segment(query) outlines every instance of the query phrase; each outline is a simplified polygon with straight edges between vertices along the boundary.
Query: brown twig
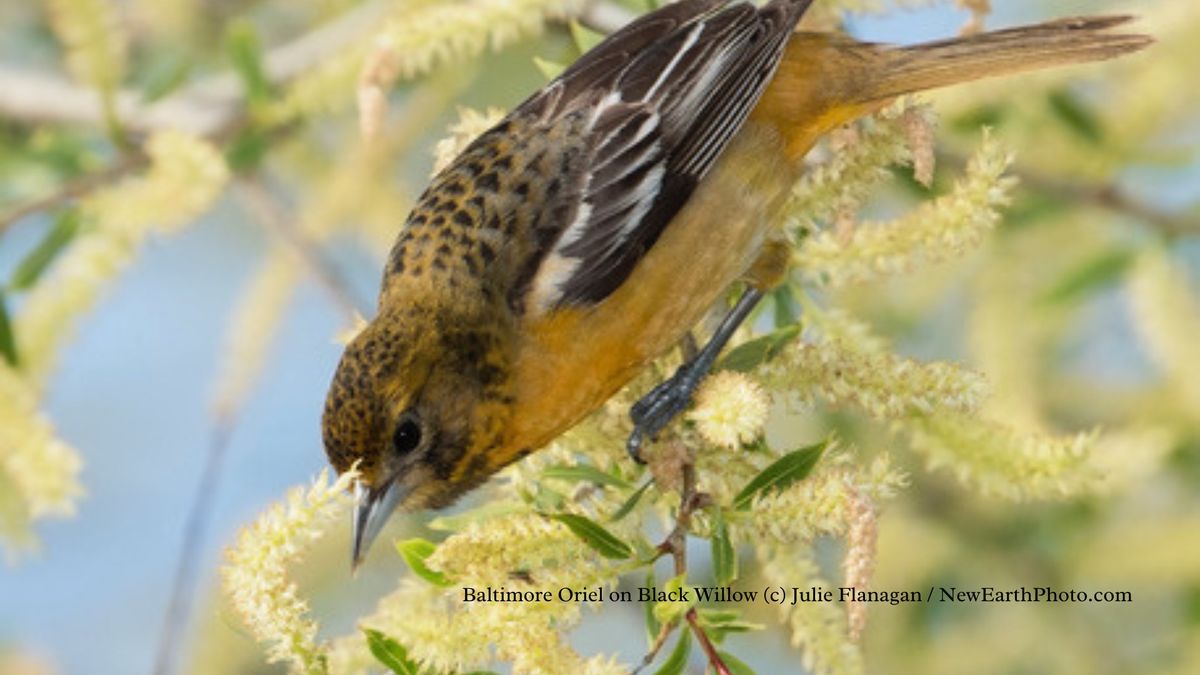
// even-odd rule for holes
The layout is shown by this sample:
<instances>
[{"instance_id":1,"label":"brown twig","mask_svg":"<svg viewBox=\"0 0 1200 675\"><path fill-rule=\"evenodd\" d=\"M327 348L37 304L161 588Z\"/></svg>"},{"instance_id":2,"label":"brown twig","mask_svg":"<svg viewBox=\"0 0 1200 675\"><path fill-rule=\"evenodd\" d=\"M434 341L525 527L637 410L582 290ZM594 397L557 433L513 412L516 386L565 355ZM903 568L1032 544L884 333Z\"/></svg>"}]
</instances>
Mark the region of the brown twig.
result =
<instances>
[{"instance_id":1,"label":"brown twig","mask_svg":"<svg viewBox=\"0 0 1200 675\"><path fill-rule=\"evenodd\" d=\"M657 547L656 559L662 555L670 554L674 562L674 572L677 577L687 572L686 539L694 512L708 504L710 500L707 495L696 490L695 470L693 458L689 455L681 468L681 479L680 506L677 512L675 524L671 531ZM719 675L731 675L729 670L699 622L697 612L692 607L685 615L685 619L696 636L710 663ZM634 673L649 665L659 653L676 624L665 624L661 629L654 643Z\"/></svg>"},{"instance_id":2,"label":"brown twig","mask_svg":"<svg viewBox=\"0 0 1200 675\"><path fill-rule=\"evenodd\" d=\"M636 675L644 668L650 665L664 646L669 636L675 627L672 624L668 623L662 625L651 647L638 666L631 671L631 675Z\"/></svg>"},{"instance_id":3,"label":"brown twig","mask_svg":"<svg viewBox=\"0 0 1200 675\"><path fill-rule=\"evenodd\" d=\"M140 153L129 153L123 155L113 163L97 171L72 180L45 195L22 204L0 215L0 234L15 223L28 216L62 206L91 192L99 187L115 182L126 175L146 165L148 159Z\"/></svg>"},{"instance_id":4,"label":"brown twig","mask_svg":"<svg viewBox=\"0 0 1200 675\"><path fill-rule=\"evenodd\" d=\"M114 97L116 113L124 130L140 137L161 129L177 129L217 142L225 140L244 124L247 115L242 85L234 74L227 72L202 79L157 102L146 103L139 92L128 90L118 92ZM0 118L26 124L71 124L103 128L106 122L104 110L95 90L75 84L57 75L0 65ZM271 84L280 85L323 62L333 53L353 43L376 24L390 4L382 0L370 0L331 22L267 52L264 57L264 69ZM135 149L125 154L108 166L60 186L52 192L19 205L0 215L0 234L22 218L70 202L145 166L146 158Z\"/></svg>"},{"instance_id":5,"label":"brown twig","mask_svg":"<svg viewBox=\"0 0 1200 675\"><path fill-rule=\"evenodd\" d=\"M1089 204L1098 208L1133 218L1142 222L1157 230L1167 238L1200 234L1200 219L1167 212L1136 199L1114 183L1090 183L1075 181L1044 173L1025 166L1014 165L1008 173L1017 179L1021 185L1035 191L1051 194L1070 201ZM966 159L960 155L944 151L938 153L938 161L959 169L966 165Z\"/></svg>"},{"instance_id":6,"label":"brown twig","mask_svg":"<svg viewBox=\"0 0 1200 675\"><path fill-rule=\"evenodd\" d=\"M701 625L699 624L696 610L693 608L686 613L685 617L692 630L708 658L710 663L719 675L731 675L730 670L717 651L715 646L709 638Z\"/></svg>"},{"instance_id":7,"label":"brown twig","mask_svg":"<svg viewBox=\"0 0 1200 675\"><path fill-rule=\"evenodd\" d=\"M365 315L369 311L364 303L357 300L349 285L335 266L322 253L319 246L308 238L294 226L292 218L278 198L258 178L243 178L235 183L235 191L251 215L282 242L291 247L348 321L353 321L357 315Z\"/></svg>"},{"instance_id":8,"label":"brown twig","mask_svg":"<svg viewBox=\"0 0 1200 675\"><path fill-rule=\"evenodd\" d=\"M168 675L175 671L179 651L191 611L198 562L202 559L200 550L208 532L214 502L221 478L221 470L236 421L231 414L215 420L203 470L186 521L169 602L165 614L153 671L153 675Z\"/></svg>"}]
</instances>

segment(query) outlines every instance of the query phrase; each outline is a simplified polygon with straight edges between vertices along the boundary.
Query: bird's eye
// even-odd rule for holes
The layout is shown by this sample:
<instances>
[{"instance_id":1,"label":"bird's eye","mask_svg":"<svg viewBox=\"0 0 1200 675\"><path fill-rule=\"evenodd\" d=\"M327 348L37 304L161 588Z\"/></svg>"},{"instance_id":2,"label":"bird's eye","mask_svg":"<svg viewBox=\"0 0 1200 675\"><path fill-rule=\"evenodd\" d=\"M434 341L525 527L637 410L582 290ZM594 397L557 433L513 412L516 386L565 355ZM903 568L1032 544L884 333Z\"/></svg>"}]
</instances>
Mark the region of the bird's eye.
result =
<instances>
[{"instance_id":1,"label":"bird's eye","mask_svg":"<svg viewBox=\"0 0 1200 675\"><path fill-rule=\"evenodd\" d=\"M407 454L415 450L420 444L422 436L421 429L413 415L410 414L403 416L396 428L393 438L393 447L397 453L402 455Z\"/></svg>"}]
</instances>

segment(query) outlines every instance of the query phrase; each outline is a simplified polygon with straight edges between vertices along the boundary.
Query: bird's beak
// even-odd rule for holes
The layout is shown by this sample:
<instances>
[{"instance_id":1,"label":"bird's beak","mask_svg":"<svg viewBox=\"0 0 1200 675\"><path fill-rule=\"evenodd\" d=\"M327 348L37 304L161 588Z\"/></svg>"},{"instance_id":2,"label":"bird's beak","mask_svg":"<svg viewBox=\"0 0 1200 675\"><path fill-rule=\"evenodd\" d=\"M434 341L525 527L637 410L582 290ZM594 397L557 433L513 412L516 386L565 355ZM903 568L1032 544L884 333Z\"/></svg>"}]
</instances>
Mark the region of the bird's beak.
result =
<instances>
[{"instance_id":1,"label":"bird's beak","mask_svg":"<svg viewBox=\"0 0 1200 675\"><path fill-rule=\"evenodd\" d=\"M360 481L356 482L354 487L355 511L353 524L352 569L357 570L372 542L383 528L389 517L409 491L394 477L385 482L379 487L371 487Z\"/></svg>"}]
</instances>

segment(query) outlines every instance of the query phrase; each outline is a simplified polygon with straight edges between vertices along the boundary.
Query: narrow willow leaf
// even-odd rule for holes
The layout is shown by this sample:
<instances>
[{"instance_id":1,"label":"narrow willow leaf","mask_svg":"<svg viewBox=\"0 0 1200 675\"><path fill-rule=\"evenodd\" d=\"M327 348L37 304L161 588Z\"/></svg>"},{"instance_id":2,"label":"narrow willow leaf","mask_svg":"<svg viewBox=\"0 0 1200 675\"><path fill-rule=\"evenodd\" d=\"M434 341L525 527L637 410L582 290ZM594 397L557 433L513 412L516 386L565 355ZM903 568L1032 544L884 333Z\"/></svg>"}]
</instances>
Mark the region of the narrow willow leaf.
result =
<instances>
[{"instance_id":1,"label":"narrow willow leaf","mask_svg":"<svg viewBox=\"0 0 1200 675\"><path fill-rule=\"evenodd\" d=\"M642 603L648 647L653 648L661 628L661 624L656 618L653 610L655 603L651 601L647 601ZM656 587L656 580L653 566L650 566L647 571L646 578L644 584L644 588L652 588Z\"/></svg>"},{"instance_id":2,"label":"narrow willow leaf","mask_svg":"<svg viewBox=\"0 0 1200 675\"><path fill-rule=\"evenodd\" d=\"M697 613L697 619L701 626L705 628L706 632L714 642L722 642L727 635L733 633L741 633L765 629L764 625L743 620L740 610L721 610L709 608L698 608Z\"/></svg>"},{"instance_id":3,"label":"narrow willow leaf","mask_svg":"<svg viewBox=\"0 0 1200 675\"><path fill-rule=\"evenodd\" d=\"M573 514L551 514L547 516L562 523L586 544L606 558L615 559L627 559L633 555L633 548L597 523L586 517Z\"/></svg>"},{"instance_id":4,"label":"narrow willow leaf","mask_svg":"<svg viewBox=\"0 0 1200 675\"><path fill-rule=\"evenodd\" d=\"M1071 130L1082 139L1095 144L1103 143L1104 137L1102 125L1094 113L1071 91L1065 89L1061 89L1050 94L1048 101L1050 108L1061 121Z\"/></svg>"},{"instance_id":5,"label":"narrow willow leaf","mask_svg":"<svg viewBox=\"0 0 1200 675\"><path fill-rule=\"evenodd\" d=\"M1111 285L1120 278L1136 258L1136 253L1129 249L1115 249L1107 251L1071 270L1042 297L1042 302L1051 305L1065 304L1082 299L1094 292Z\"/></svg>"},{"instance_id":6,"label":"narrow willow leaf","mask_svg":"<svg viewBox=\"0 0 1200 675\"><path fill-rule=\"evenodd\" d=\"M628 488L632 486L626 481L589 465L555 465L546 468L543 472L544 477L577 482L590 482L609 487Z\"/></svg>"},{"instance_id":7,"label":"narrow willow leaf","mask_svg":"<svg viewBox=\"0 0 1200 675\"><path fill-rule=\"evenodd\" d=\"M717 650L718 655L728 668L731 675L756 675L755 671L741 660L726 652Z\"/></svg>"},{"instance_id":8,"label":"narrow willow leaf","mask_svg":"<svg viewBox=\"0 0 1200 675\"><path fill-rule=\"evenodd\" d=\"M271 87L263 65L261 45L256 28L246 19L236 19L230 25L225 36L225 48L235 71L241 80L248 99L252 105L261 103L270 98Z\"/></svg>"},{"instance_id":9,"label":"narrow willow leaf","mask_svg":"<svg viewBox=\"0 0 1200 675\"><path fill-rule=\"evenodd\" d=\"M442 587L448 587L454 584L443 573L430 569L424 561L436 550L436 544L420 538L414 538L397 542L396 548L414 574L435 586Z\"/></svg>"},{"instance_id":10,"label":"narrow willow leaf","mask_svg":"<svg viewBox=\"0 0 1200 675\"><path fill-rule=\"evenodd\" d=\"M576 46L582 54L589 51L604 39L605 35L587 28L577 21L573 20L569 24L569 29Z\"/></svg>"},{"instance_id":11,"label":"narrow willow leaf","mask_svg":"<svg viewBox=\"0 0 1200 675\"><path fill-rule=\"evenodd\" d=\"M661 666L655 671L655 675L679 675L685 671L691 646L691 633L685 628L680 630L680 635L671 653Z\"/></svg>"},{"instance_id":12,"label":"narrow willow leaf","mask_svg":"<svg viewBox=\"0 0 1200 675\"><path fill-rule=\"evenodd\" d=\"M652 479L647 481L633 493L630 496L609 518L609 522L615 522L619 521L629 514L633 510L653 481Z\"/></svg>"},{"instance_id":13,"label":"narrow willow leaf","mask_svg":"<svg viewBox=\"0 0 1200 675\"><path fill-rule=\"evenodd\" d=\"M190 57L186 52L176 51L162 54L149 62L144 73L140 78L140 88L142 92L142 98L145 103L150 103L160 100L176 90L187 81L192 71L193 63Z\"/></svg>"},{"instance_id":14,"label":"narrow willow leaf","mask_svg":"<svg viewBox=\"0 0 1200 675\"><path fill-rule=\"evenodd\" d=\"M255 168L262 162L270 145L270 140L266 134L259 130L248 128L243 130L230 142L225 151L225 159L229 166L236 172L246 172Z\"/></svg>"},{"instance_id":15,"label":"narrow willow leaf","mask_svg":"<svg viewBox=\"0 0 1200 675\"><path fill-rule=\"evenodd\" d=\"M786 345L799 336L801 332L801 326L797 324L791 324L770 333L748 341L732 349L718 364L717 369L725 369L740 372L747 372L778 355Z\"/></svg>"},{"instance_id":16,"label":"narrow willow leaf","mask_svg":"<svg viewBox=\"0 0 1200 675\"><path fill-rule=\"evenodd\" d=\"M12 331L11 323L8 312L6 298L3 289L0 289L0 353L10 366L17 367L19 364L19 360L14 337Z\"/></svg>"},{"instance_id":17,"label":"narrow willow leaf","mask_svg":"<svg viewBox=\"0 0 1200 675\"><path fill-rule=\"evenodd\" d=\"M713 534L711 541L713 568L714 577L718 586L727 586L738 576L738 563L735 549L729 537L727 527L721 509L717 508L715 512Z\"/></svg>"},{"instance_id":18,"label":"narrow willow leaf","mask_svg":"<svg viewBox=\"0 0 1200 675\"><path fill-rule=\"evenodd\" d=\"M787 454L767 467L750 481L733 500L734 507L738 509L746 508L755 496L775 490L781 490L806 477L816 465L828 443L827 439L818 443Z\"/></svg>"},{"instance_id":19,"label":"narrow willow leaf","mask_svg":"<svg viewBox=\"0 0 1200 675\"><path fill-rule=\"evenodd\" d=\"M55 222L35 248L26 255L17 266L9 282L10 289L23 290L32 287L50 265L72 240L80 229L81 217L79 210L72 208L59 215Z\"/></svg>"},{"instance_id":20,"label":"narrow willow leaf","mask_svg":"<svg viewBox=\"0 0 1200 675\"><path fill-rule=\"evenodd\" d=\"M774 303L774 321L776 329L787 327L796 324L799 314L798 309L791 286L784 284L771 293Z\"/></svg>"},{"instance_id":21,"label":"narrow willow leaf","mask_svg":"<svg viewBox=\"0 0 1200 675\"><path fill-rule=\"evenodd\" d=\"M393 672L399 675L418 675L420 670L416 663L409 659L405 648L393 639L376 630L368 628L364 629L369 649L374 657L383 665Z\"/></svg>"},{"instance_id":22,"label":"narrow willow leaf","mask_svg":"<svg viewBox=\"0 0 1200 675\"><path fill-rule=\"evenodd\" d=\"M533 59L534 64L547 80L551 80L559 76L566 68L566 66L558 62L553 61L535 56Z\"/></svg>"}]
</instances>

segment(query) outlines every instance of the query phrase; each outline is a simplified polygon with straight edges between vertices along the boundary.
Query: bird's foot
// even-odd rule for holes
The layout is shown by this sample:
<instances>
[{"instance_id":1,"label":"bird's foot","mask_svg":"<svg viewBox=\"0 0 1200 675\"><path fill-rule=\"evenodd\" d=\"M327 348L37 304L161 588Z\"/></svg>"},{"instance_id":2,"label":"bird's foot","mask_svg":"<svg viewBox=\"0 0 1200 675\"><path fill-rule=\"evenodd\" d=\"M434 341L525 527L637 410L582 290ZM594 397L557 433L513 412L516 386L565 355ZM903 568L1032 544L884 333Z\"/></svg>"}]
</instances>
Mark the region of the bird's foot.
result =
<instances>
[{"instance_id":1,"label":"bird's foot","mask_svg":"<svg viewBox=\"0 0 1200 675\"><path fill-rule=\"evenodd\" d=\"M634 427L627 442L627 451L633 460L640 464L646 463L640 454L645 440L654 440L660 431L687 407L697 386L707 373L710 365L700 360L685 363L668 379L659 384L631 407L630 414Z\"/></svg>"}]
</instances>

